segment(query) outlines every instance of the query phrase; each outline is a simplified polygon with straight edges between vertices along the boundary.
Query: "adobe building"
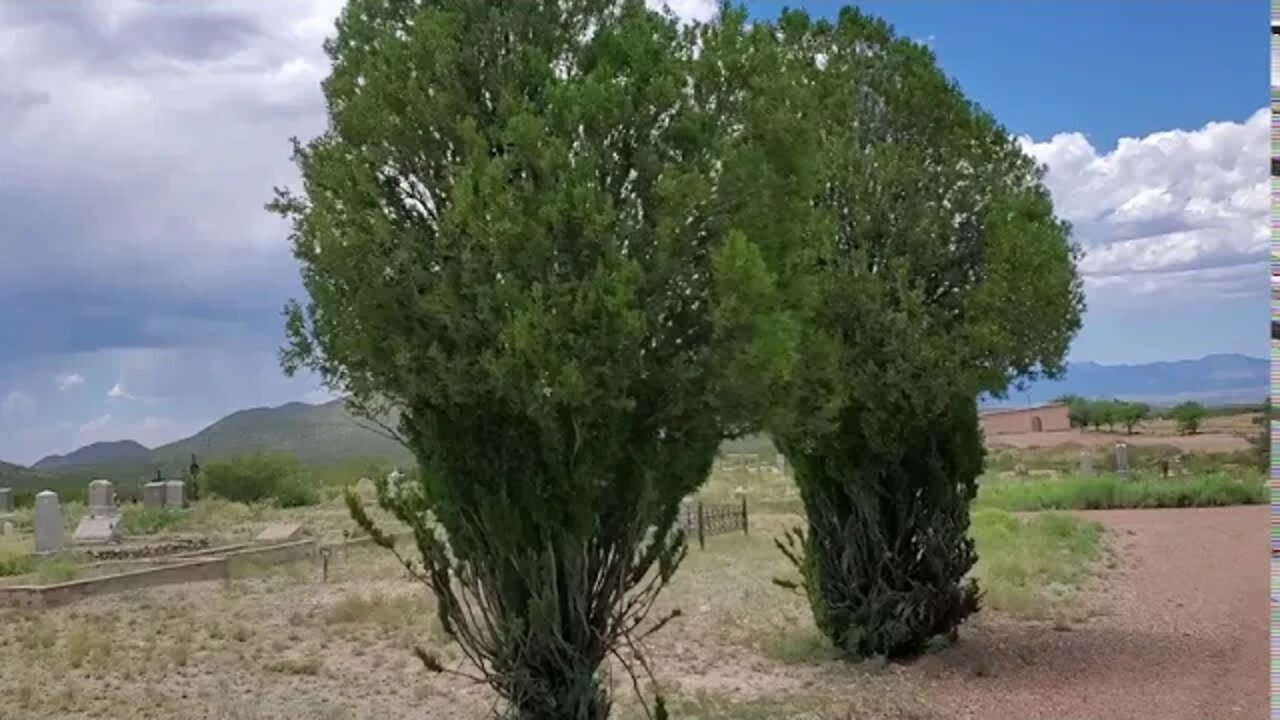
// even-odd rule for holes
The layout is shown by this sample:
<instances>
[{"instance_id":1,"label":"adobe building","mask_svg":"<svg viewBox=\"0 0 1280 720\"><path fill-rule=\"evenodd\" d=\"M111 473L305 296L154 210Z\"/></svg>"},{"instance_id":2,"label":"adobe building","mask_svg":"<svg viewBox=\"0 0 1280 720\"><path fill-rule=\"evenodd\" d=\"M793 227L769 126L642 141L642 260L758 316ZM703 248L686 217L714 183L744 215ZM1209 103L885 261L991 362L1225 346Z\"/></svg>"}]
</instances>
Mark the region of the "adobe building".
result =
<instances>
[{"instance_id":1,"label":"adobe building","mask_svg":"<svg viewBox=\"0 0 1280 720\"><path fill-rule=\"evenodd\" d=\"M1039 406L1016 408L1007 408L987 410L980 413L980 421L984 434L989 437L997 435L1023 433L1064 431L1070 429L1069 409L1066 404L1048 404Z\"/></svg>"}]
</instances>

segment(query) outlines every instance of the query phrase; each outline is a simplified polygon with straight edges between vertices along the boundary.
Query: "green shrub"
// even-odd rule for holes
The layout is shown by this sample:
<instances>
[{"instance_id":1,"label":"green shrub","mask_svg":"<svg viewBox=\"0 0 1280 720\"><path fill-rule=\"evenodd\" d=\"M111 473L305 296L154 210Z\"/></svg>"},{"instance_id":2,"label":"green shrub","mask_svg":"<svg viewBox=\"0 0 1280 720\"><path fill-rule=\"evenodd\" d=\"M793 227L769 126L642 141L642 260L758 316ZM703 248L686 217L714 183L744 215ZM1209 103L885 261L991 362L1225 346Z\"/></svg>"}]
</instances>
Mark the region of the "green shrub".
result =
<instances>
[{"instance_id":1,"label":"green shrub","mask_svg":"<svg viewBox=\"0 0 1280 720\"><path fill-rule=\"evenodd\" d=\"M318 503L318 495L314 489L305 484L301 476L301 465L296 459L288 455L277 453L258 453L209 463L202 474L202 485L207 492L236 502L248 504L273 501L282 507L293 507Z\"/></svg>"},{"instance_id":2,"label":"green shrub","mask_svg":"<svg viewBox=\"0 0 1280 720\"><path fill-rule=\"evenodd\" d=\"M182 513L174 508L149 509L138 505L125 505L121 511L121 529L124 535L154 535L172 526L182 518Z\"/></svg>"},{"instance_id":3,"label":"green shrub","mask_svg":"<svg viewBox=\"0 0 1280 720\"><path fill-rule=\"evenodd\" d=\"M1014 511L1064 510L1089 510L1123 508L1158 508L1209 507L1268 503L1269 493L1265 479L1258 477L1236 477L1221 473L1188 478L1128 478L1112 475L1089 477L1074 477L1055 480L985 484L980 488L976 502L978 506Z\"/></svg>"},{"instance_id":4,"label":"green shrub","mask_svg":"<svg viewBox=\"0 0 1280 720\"><path fill-rule=\"evenodd\" d=\"M287 479L278 486L273 494L273 498L278 506L282 508L289 508L309 506L319 503L320 497L316 489L295 477Z\"/></svg>"},{"instance_id":5,"label":"green shrub","mask_svg":"<svg viewBox=\"0 0 1280 720\"><path fill-rule=\"evenodd\" d=\"M15 543L0 544L0 577L23 575L31 572L34 567L33 557L28 547Z\"/></svg>"}]
</instances>

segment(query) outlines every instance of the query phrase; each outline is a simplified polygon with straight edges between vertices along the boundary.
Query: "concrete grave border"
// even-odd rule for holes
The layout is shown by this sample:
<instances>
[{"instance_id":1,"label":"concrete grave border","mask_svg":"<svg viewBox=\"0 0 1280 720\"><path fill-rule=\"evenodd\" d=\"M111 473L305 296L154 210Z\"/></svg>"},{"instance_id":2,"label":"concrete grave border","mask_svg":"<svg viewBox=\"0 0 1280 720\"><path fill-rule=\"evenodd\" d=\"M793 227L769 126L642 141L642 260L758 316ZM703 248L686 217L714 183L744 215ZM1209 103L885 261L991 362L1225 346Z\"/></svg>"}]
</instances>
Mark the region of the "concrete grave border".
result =
<instances>
[{"instance_id":1,"label":"concrete grave border","mask_svg":"<svg viewBox=\"0 0 1280 720\"><path fill-rule=\"evenodd\" d=\"M278 564L316 558L320 545L313 537L297 541L249 548L238 545L221 548L209 548L195 552L204 555L222 554L214 557L190 557L182 561L115 574L46 585L24 585L0 586L0 606L27 608L50 608L97 596L166 585L224 579L229 578L232 565L241 562L259 562Z\"/></svg>"}]
</instances>

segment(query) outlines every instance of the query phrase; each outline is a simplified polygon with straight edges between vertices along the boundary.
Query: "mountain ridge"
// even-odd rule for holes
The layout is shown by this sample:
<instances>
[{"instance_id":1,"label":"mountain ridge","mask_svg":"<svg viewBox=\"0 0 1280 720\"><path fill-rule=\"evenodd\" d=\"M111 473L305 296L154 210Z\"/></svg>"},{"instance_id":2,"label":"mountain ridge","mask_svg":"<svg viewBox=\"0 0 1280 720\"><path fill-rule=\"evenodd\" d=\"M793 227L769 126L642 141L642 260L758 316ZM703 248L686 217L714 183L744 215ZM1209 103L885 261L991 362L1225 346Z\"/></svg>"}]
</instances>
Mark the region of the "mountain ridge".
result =
<instances>
[{"instance_id":1,"label":"mountain ridge","mask_svg":"<svg viewBox=\"0 0 1280 720\"><path fill-rule=\"evenodd\" d=\"M9 464L11 477L89 476L139 479L184 473L194 453L200 462L258 451L286 452L309 464L319 465L367 459L400 464L412 464L412 455L402 446L358 420L347 410L343 399L315 405L296 401L276 406L263 406L236 410L192 435L151 449L130 440L93 444L62 455L48 456L30 468ZM1267 360L1239 354L1213 354L1197 359L1111 366L1094 362L1070 363L1062 380L1036 382L1025 391L1011 390L1003 400L979 399L983 409L1047 402L1063 395L1141 400L1153 405L1171 405L1183 400L1196 400L1206 404L1245 404L1262 402L1270 392L1270 366ZM96 455L88 450L120 452L124 455L81 462Z\"/></svg>"},{"instance_id":2,"label":"mountain ridge","mask_svg":"<svg viewBox=\"0 0 1280 720\"><path fill-rule=\"evenodd\" d=\"M115 461L142 456L150 452L149 448L133 440L124 440L95 442L77 449L64 455L55 454L44 457L30 466L33 470L50 470L65 467Z\"/></svg>"}]
</instances>

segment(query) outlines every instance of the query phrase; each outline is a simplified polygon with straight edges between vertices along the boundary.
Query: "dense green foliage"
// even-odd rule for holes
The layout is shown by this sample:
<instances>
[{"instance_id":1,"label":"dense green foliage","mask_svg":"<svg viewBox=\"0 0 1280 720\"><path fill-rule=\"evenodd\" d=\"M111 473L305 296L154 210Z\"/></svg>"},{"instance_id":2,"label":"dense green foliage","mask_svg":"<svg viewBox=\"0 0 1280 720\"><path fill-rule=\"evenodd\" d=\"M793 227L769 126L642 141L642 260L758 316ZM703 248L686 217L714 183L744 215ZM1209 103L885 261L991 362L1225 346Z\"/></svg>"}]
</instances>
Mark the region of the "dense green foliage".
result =
<instances>
[{"instance_id":1,"label":"dense green foliage","mask_svg":"<svg viewBox=\"0 0 1280 720\"><path fill-rule=\"evenodd\" d=\"M815 172L809 160L820 139L805 118L815 97L794 80L800 62L781 55L767 25L748 30L741 14L729 12L715 27L683 28L637 1L585 0L563 3L410 2L351 0L327 49L334 67L324 86L330 123L324 135L294 149L306 194L280 193L272 208L293 220L293 248L311 301L287 309L286 371L311 368L370 418L395 417L388 425L414 453L419 470L394 488L381 481L378 502L413 529L421 561L403 559L436 595L441 622L518 719L603 718L610 712L607 684L597 675L602 662L644 627L654 599L681 559L685 542L673 528L680 500L704 482L721 439L747 429L777 403L795 355L807 289L790 266L813 265ZM391 545L349 494L352 515L380 542ZM440 663L423 650L423 663L436 670Z\"/></svg>"},{"instance_id":2,"label":"dense green foliage","mask_svg":"<svg viewBox=\"0 0 1280 720\"><path fill-rule=\"evenodd\" d=\"M1265 503L1269 501L1269 490L1264 478L1253 474L1241 475L1214 473L1184 479L1136 478L1107 475L1012 483L995 483L983 486L978 494L977 505L1015 511L1066 510L1090 510L1120 508L1158 508L1209 507Z\"/></svg>"},{"instance_id":3,"label":"dense green foliage","mask_svg":"<svg viewBox=\"0 0 1280 720\"><path fill-rule=\"evenodd\" d=\"M976 606L976 589L964 579L976 558L965 531L983 455L974 399L981 391L1001 396L1014 381L1060 375L1069 342L1080 326L1083 296L1068 226L1055 217L1040 169L990 116L975 106L939 71L929 50L894 34L883 23L845 8L834 23L811 22L802 13L790 13L781 20L784 42L797 54L813 58L805 84L823 101L814 123L825 140L817 206L836 230L834 246L811 277L822 307L807 331L790 419L770 421L771 434L794 465L810 528L793 550L819 625L836 646L855 656L914 654L935 633L950 633Z\"/></svg>"},{"instance_id":4,"label":"dense green foliage","mask_svg":"<svg viewBox=\"0 0 1280 720\"><path fill-rule=\"evenodd\" d=\"M1206 410L1202 404L1192 401L1187 401L1172 408L1169 413L1169 417L1177 422L1180 432L1186 434L1198 434L1200 424L1206 416Z\"/></svg>"},{"instance_id":5,"label":"dense green foliage","mask_svg":"<svg viewBox=\"0 0 1280 720\"><path fill-rule=\"evenodd\" d=\"M124 535L131 536L151 535L159 533L178 523L182 517L182 512L175 508L165 508L151 509L135 504L122 505L121 512L121 530Z\"/></svg>"},{"instance_id":6,"label":"dense green foliage","mask_svg":"<svg viewBox=\"0 0 1280 720\"><path fill-rule=\"evenodd\" d=\"M1056 401L1068 404L1071 427L1084 428L1091 427L1098 429L1105 425L1111 431L1118 425L1125 428L1126 432L1131 434L1136 426L1152 415L1152 409L1147 403L1123 401L1115 399L1092 399L1075 396L1064 396Z\"/></svg>"},{"instance_id":7,"label":"dense green foliage","mask_svg":"<svg viewBox=\"0 0 1280 720\"><path fill-rule=\"evenodd\" d=\"M204 491L240 503L274 502L283 507L295 507L315 504L320 500L316 490L303 479L301 465L295 457L279 453L257 453L209 463L203 470L200 482Z\"/></svg>"}]
</instances>

